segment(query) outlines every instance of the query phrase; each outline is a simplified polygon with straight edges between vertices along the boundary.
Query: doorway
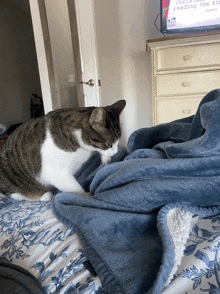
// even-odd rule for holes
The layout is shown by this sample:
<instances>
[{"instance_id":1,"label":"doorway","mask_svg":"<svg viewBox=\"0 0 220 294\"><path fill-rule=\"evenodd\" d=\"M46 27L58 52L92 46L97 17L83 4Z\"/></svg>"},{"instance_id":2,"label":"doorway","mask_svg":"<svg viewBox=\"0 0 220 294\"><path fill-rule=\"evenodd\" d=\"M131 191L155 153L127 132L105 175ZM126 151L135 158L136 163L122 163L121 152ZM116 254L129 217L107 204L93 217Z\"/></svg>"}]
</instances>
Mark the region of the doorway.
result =
<instances>
[{"instance_id":1,"label":"doorway","mask_svg":"<svg viewBox=\"0 0 220 294\"><path fill-rule=\"evenodd\" d=\"M8 128L12 125L14 125L28 121L31 117L30 107L32 94L36 94L40 97L42 96L36 52L33 31L32 23L29 4L29 0L15 1L17 0L0 0L0 62L1 66L0 77L0 123L5 124Z\"/></svg>"}]
</instances>

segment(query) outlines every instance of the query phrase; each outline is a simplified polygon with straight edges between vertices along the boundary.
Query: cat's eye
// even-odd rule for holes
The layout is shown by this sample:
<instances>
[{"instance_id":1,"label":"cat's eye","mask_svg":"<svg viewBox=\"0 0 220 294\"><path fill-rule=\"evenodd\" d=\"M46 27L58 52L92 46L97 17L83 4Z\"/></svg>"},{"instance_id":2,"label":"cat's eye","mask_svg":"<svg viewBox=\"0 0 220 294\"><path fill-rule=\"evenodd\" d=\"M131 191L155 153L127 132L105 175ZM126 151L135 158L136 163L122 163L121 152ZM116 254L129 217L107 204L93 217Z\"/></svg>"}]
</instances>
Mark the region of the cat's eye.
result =
<instances>
[{"instance_id":1,"label":"cat's eye","mask_svg":"<svg viewBox=\"0 0 220 294\"><path fill-rule=\"evenodd\" d=\"M92 139L90 140L96 143L100 143L100 141L96 139Z\"/></svg>"},{"instance_id":2,"label":"cat's eye","mask_svg":"<svg viewBox=\"0 0 220 294\"><path fill-rule=\"evenodd\" d=\"M95 144L102 143L100 140L91 138L89 139L91 143Z\"/></svg>"}]
</instances>

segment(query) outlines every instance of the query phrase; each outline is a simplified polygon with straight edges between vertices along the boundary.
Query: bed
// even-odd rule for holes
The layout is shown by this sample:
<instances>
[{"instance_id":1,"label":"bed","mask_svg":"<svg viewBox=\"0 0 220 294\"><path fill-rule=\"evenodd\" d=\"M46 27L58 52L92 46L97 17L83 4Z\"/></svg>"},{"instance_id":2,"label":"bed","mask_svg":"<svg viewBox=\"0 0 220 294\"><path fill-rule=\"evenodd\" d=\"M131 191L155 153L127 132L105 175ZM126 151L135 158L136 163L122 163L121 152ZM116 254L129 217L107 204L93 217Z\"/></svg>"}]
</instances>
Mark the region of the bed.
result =
<instances>
[{"instance_id":1,"label":"bed","mask_svg":"<svg viewBox=\"0 0 220 294\"><path fill-rule=\"evenodd\" d=\"M140 294L144 293L183 294L207 292L208 293L220 293L219 262L220 233L220 90L217 89L207 94L202 101L195 116L162 125L135 131L129 139L127 149L121 148L109 165L103 167L98 154L94 154L79 172L75 176L84 189L92 194L91 198L71 193L57 192L51 203L23 201L19 202L1 195L0 200L0 256L5 257L11 262L27 269L38 279L47 293L79 293Z\"/></svg>"}]
</instances>

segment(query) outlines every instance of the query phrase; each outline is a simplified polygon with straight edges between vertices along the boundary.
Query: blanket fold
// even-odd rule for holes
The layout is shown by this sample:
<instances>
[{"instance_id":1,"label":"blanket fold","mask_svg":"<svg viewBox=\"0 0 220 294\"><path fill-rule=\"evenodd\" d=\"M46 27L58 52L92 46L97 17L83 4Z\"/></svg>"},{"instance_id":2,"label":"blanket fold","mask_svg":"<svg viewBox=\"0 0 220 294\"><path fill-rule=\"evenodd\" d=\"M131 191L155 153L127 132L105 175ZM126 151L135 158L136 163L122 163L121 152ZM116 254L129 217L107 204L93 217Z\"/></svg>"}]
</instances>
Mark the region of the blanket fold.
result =
<instances>
[{"instance_id":1,"label":"blanket fold","mask_svg":"<svg viewBox=\"0 0 220 294\"><path fill-rule=\"evenodd\" d=\"M195 115L190 117L154 127L137 130L130 136L126 150L122 148L109 165L102 166L99 157L96 153L75 176L83 187L94 196L90 198L72 193L60 193L55 196L53 202L53 211L57 218L66 225L76 230L80 237L87 257L90 261L108 292L112 294L128 294L159 293L164 288L172 270L175 255L170 234L166 224L167 213L172 209L179 209L201 215L212 215L220 213L220 90L218 89L207 94L201 102Z\"/></svg>"}]
</instances>

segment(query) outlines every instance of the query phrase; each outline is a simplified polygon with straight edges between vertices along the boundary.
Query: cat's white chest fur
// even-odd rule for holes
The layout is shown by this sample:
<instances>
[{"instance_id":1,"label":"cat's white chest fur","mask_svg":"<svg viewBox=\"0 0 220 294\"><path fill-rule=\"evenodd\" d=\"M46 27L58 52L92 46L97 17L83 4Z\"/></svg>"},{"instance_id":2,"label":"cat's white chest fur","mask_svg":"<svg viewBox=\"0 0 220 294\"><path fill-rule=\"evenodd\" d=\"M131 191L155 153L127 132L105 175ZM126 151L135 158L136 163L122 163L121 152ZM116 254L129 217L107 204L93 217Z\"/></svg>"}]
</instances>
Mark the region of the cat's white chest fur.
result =
<instances>
[{"instance_id":1,"label":"cat's white chest fur","mask_svg":"<svg viewBox=\"0 0 220 294\"><path fill-rule=\"evenodd\" d=\"M79 184L74 177L74 175L82 166L88 159L92 152L83 148L78 148L75 152L71 152L65 151L56 146L53 140L49 130L47 130L46 137L44 142L41 147L41 171L37 178L39 182L47 186L53 186L61 191L68 192L74 192L84 194L85 192Z\"/></svg>"}]
</instances>

